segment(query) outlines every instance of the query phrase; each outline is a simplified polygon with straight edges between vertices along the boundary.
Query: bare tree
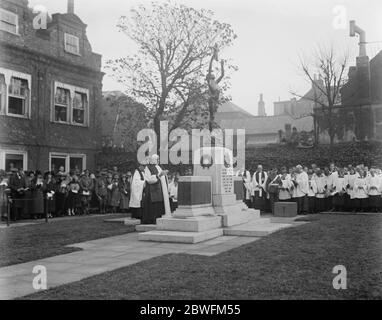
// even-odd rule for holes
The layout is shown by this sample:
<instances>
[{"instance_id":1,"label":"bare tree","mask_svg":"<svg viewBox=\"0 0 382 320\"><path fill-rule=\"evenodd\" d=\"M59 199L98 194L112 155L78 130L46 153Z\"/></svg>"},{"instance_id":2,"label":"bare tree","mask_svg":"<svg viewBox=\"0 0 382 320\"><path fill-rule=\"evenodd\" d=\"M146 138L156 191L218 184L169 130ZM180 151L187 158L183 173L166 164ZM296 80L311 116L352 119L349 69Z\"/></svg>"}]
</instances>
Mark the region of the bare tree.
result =
<instances>
[{"instance_id":1,"label":"bare tree","mask_svg":"<svg viewBox=\"0 0 382 320\"><path fill-rule=\"evenodd\" d=\"M335 53L332 45L329 49L320 47L316 51L312 56L314 62L310 63L300 57L300 68L305 78L312 84L313 96L304 96L300 95L295 92L292 92L293 95L303 99L309 100L314 103L314 109L311 116L316 117L320 113L322 116L324 122L327 123L330 140L330 146L333 146L335 133L334 109L336 105L341 104L341 89L345 82L346 72L348 65L348 55L346 54L340 56Z\"/></svg>"},{"instance_id":2,"label":"bare tree","mask_svg":"<svg viewBox=\"0 0 382 320\"><path fill-rule=\"evenodd\" d=\"M230 25L213 19L213 11L199 10L180 4L152 2L150 7L141 5L131 10L131 17L121 17L118 27L124 33L138 46L137 54L107 62L107 66L112 72L115 78L126 86L127 94L144 104L148 110L148 117L152 120L154 129L158 137L160 136L160 121L165 117L172 122L170 129L174 129L182 125L187 116L196 114L191 110L195 105L200 103L201 98L206 98L206 74L209 69L209 58L215 46L221 50L231 45L236 36ZM229 84L227 80L221 87L223 92L228 88ZM236 70L235 66L227 64L227 69ZM225 77L226 81L229 77Z\"/></svg>"}]
</instances>

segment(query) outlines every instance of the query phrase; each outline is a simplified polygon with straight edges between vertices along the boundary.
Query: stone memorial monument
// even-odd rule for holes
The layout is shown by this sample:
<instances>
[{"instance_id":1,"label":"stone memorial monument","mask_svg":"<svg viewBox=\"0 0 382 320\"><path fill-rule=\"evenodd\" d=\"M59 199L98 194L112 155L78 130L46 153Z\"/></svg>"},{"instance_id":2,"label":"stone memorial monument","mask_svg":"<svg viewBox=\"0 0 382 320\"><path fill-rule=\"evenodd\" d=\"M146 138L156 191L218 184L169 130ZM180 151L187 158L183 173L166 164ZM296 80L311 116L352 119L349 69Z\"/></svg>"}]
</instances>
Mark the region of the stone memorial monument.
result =
<instances>
[{"instance_id":1,"label":"stone memorial monument","mask_svg":"<svg viewBox=\"0 0 382 320\"><path fill-rule=\"evenodd\" d=\"M260 213L258 210L248 209L242 201L235 196L234 189L234 181L232 159L232 152L226 148L218 147L212 147L210 148L201 148L194 153L194 176L185 176L180 178L178 185L178 202L179 206L172 217L164 217L157 219L156 230L151 231L139 234L139 240L148 241L189 243L195 243L218 237L223 235L224 228L243 224L252 219L256 219L260 217Z\"/></svg>"}]
</instances>

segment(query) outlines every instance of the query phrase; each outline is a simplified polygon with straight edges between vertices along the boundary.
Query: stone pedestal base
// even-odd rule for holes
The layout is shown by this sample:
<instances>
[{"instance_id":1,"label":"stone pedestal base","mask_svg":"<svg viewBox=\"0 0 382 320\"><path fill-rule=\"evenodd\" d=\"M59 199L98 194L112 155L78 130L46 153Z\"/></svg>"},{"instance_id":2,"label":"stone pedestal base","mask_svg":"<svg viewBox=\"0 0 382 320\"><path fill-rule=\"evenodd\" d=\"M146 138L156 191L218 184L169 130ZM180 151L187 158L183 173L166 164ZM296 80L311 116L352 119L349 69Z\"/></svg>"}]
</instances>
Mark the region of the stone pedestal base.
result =
<instances>
[{"instance_id":1,"label":"stone pedestal base","mask_svg":"<svg viewBox=\"0 0 382 320\"><path fill-rule=\"evenodd\" d=\"M214 209L213 209L211 205L192 205L190 206L179 206L175 212L174 213L173 217L176 218L184 218L191 217L208 216L215 215Z\"/></svg>"},{"instance_id":2,"label":"stone pedestal base","mask_svg":"<svg viewBox=\"0 0 382 320\"><path fill-rule=\"evenodd\" d=\"M260 210L249 209L242 201L237 201L235 195L213 195L213 199L215 214L222 216L222 222L224 227L229 227L243 224L253 219L260 218Z\"/></svg>"},{"instance_id":3,"label":"stone pedestal base","mask_svg":"<svg viewBox=\"0 0 382 320\"><path fill-rule=\"evenodd\" d=\"M183 218L185 219L173 218L163 218L157 219L157 230L168 231L194 232L200 232L220 228L222 227L222 220L220 216L199 216L201 217Z\"/></svg>"},{"instance_id":4,"label":"stone pedestal base","mask_svg":"<svg viewBox=\"0 0 382 320\"><path fill-rule=\"evenodd\" d=\"M229 236L235 236L256 237L261 237L266 236L272 233L292 226L292 224L282 223L272 223L269 218L260 218L252 220L252 219L248 222L243 224L230 227L224 228L224 235Z\"/></svg>"},{"instance_id":5,"label":"stone pedestal base","mask_svg":"<svg viewBox=\"0 0 382 320\"><path fill-rule=\"evenodd\" d=\"M138 234L138 239L143 241L167 242L193 244L219 237L223 235L223 228L218 229L214 229L200 232L191 232L171 231L167 231L159 230L142 233Z\"/></svg>"},{"instance_id":6,"label":"stone pedestal base","mask_svg":"<svg viewBox=\"0 0 382 320\"><path fill-rule=\"evenodd\" d=\"M138 239L144 241L172 242L179 243L195 243L215 238L223 235L222 222L222 217L218 216L198 216L200 217L176 218L161 218L157 219L156 230L151 231L139 234Z\"/></svg>"}]
</instances>

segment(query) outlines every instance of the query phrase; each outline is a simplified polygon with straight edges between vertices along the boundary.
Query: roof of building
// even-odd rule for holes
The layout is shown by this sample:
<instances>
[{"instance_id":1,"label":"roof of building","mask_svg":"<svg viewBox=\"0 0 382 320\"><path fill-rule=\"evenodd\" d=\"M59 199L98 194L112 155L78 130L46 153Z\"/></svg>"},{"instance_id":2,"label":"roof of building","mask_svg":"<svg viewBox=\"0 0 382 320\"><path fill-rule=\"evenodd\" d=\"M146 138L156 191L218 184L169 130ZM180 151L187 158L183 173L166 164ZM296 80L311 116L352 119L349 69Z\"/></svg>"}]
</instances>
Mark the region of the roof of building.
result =
<instances>
[{"instance_id":1,"label":"roof of building","mask_svg":"<svg viewBox=\"0 0 382 320\"><path fill-rule=\"evenodd\" d=\"M116 97L126 96L126 94L118 90L113 90L115 91L103 91L102 94L103 98Z\"/></svg>"},{"instance_id":2,"label":"roof of building","mask_svg":"<svg viewBox=\"0 0 382 320\"><path fill-rule=\"evenodd\" d=\"M285 131L285 125L289 123L292 127L296 127L298 131L311 131L313 128L313 118L310 116L299 119L295 119L288 115L278 115L276 116L255 117L251 117L240 119L236 118L226 119L222 119L218 122L221 128L226 129L245 129L247 134L274 134L281 130Z\"/></svg>"},{"instance_id":3,"label":"roof of building","mask_svg":"<svg viewBox=\"0 0 382 320\"><path fill-rule=\"evenodd\" d=\"M253 117L254 115L248 112L230 101L226 102L220 106L219 107L217 111L217 116L218 114L231 113L237 113L246 117L248 116L252 116Z\"/></svg>"}]
</instances>

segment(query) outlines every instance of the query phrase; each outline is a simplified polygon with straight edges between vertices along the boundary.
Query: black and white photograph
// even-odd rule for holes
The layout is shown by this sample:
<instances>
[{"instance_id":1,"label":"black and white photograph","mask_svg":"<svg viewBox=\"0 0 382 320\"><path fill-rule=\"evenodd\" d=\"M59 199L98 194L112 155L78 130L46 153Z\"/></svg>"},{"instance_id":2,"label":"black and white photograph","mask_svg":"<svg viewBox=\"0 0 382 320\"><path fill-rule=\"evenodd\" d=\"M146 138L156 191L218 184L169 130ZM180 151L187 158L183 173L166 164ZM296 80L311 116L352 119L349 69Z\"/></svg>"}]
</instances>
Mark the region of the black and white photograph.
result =
<instances>
[{"instance_id":1,"label":"black and white photograph","mask_svg":"<svg viewBox=\"0 0 382 320\"><path fill-rule=\"evenodd\" d=\"M382 0L0 0L0 300L125 300L136 319L189 318L224 316L241 319L251 300L382 300Z\"/></svg>"}]
</instances>

